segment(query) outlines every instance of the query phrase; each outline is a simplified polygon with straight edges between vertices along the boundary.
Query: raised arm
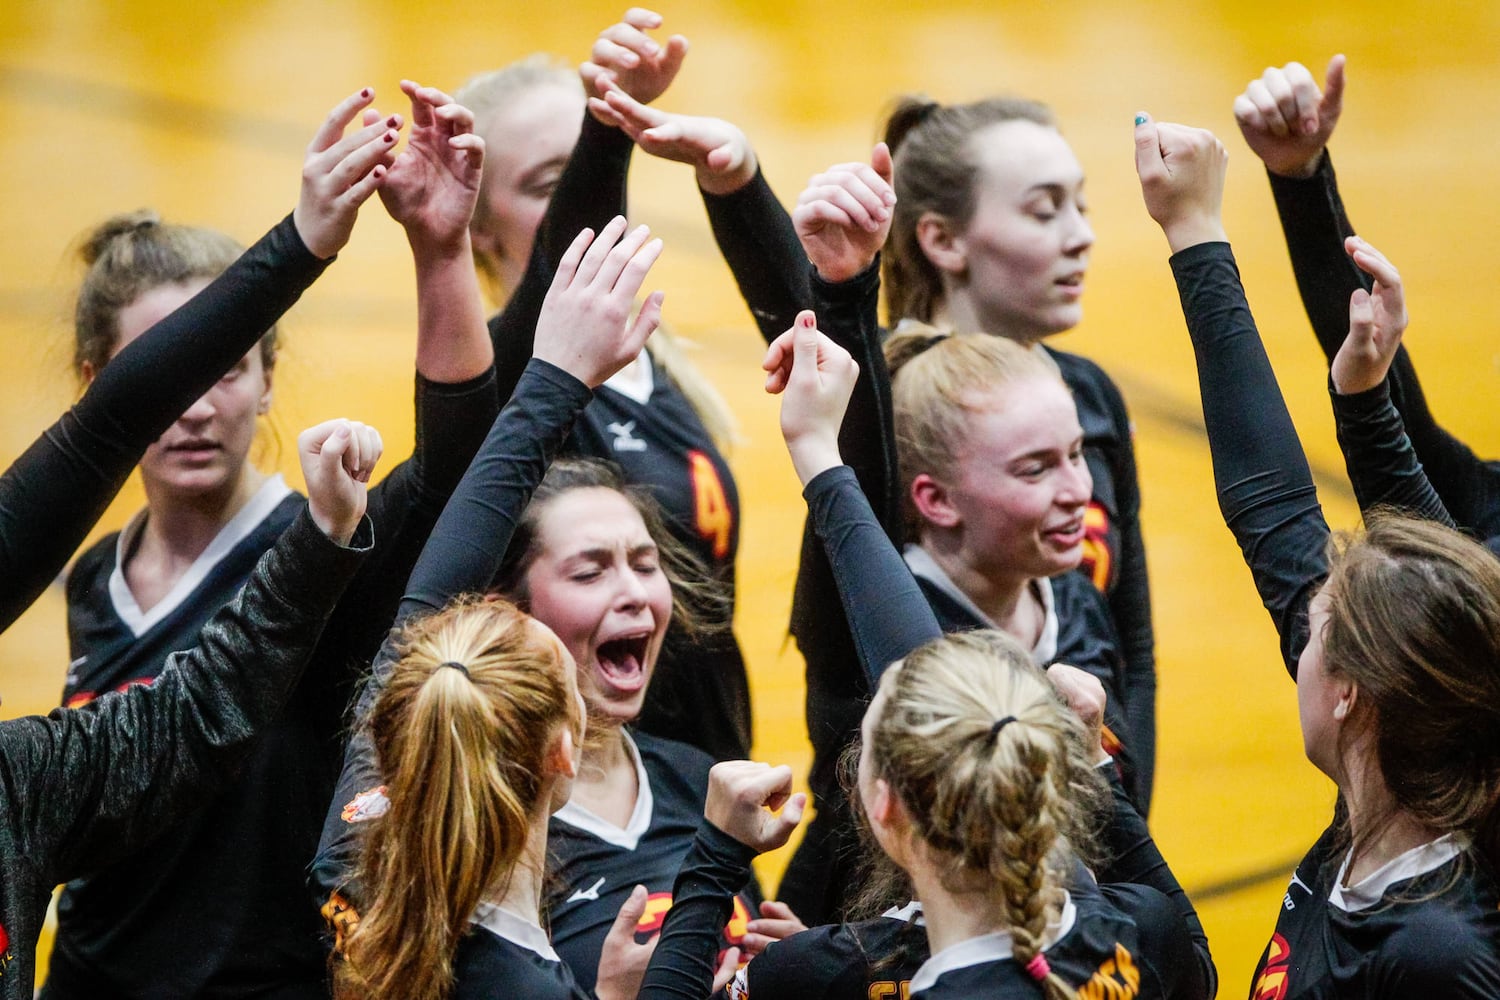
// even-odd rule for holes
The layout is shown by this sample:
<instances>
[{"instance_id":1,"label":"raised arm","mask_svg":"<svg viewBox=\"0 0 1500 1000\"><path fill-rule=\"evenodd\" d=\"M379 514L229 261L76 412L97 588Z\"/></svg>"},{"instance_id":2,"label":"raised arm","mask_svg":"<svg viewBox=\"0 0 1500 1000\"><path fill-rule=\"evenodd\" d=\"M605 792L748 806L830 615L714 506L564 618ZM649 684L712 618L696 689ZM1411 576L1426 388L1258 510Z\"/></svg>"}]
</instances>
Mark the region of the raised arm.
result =
<instances>
[{"instance_id":1,"label":"raised arm","mask_svg":"<svg viewBox=\"0 0 1500 1000\"><path fill-rule=\"evenodd\" d=\"M374 93L368 88L344 100L330 114L307 150L300 201L294 214L281 222L204 290L127 347L98 373L80 401L37 439L0 478L0 630L9 626L56 576L106 508L148 446L255 345L258 339L321 273L349 236L360 204L382 183L401 116L385 118L368 108ZM345 136L343 131L365 109L367 125Z\"/></svg>"},{"instance_id":2,"label":"raised arm","mask_svg":"<svg viewBox=\"0 0 1500 1000\"><path fill-rule=\"evenodd\" d=\"M601 97L589 101L594 114L611 121L648 154L693 166L715 239L764 338L769 343L791 326L797 312L809 302L808 263L790 215L776 198L759 167L757 157L742 129L723 119L676 114L643 105L618 88L612 88Z\"/></svg>"},{"instance_id":3,"label":"raised arm","mask_svg":"<svg viewBox=\"0 0 1500 1000\"><path fill-rule=\"evenodd\" d=\"M615 215L625 216L628 173L634 143L617 128L586 111L578 141L561 174L539 228L524 278L502 312L490 320L489 327L496 354L497 381L501 400L508 400L532 352L533 340L543 303L565 250L582 229L601 231ZM674 80L687 50L687 41L674 35L662 46L645 33L661 26L660 14L634 7L622 19L602 32L580 71L587 93L598 95L601 87L618 86L642 102L654 101Z\"/></svg>"},{"instance_id":4,"label":"raised arm","mask_svg":"<svg viewBox=\"0 0 1500 1000\"><path fill-rule=\"evenodd\" d=\"M1220 217L1226 158L1222 145L1208 132L1174 125L1158 125L1142 114L1136 127L1136 160L1148 212L1162 227L1173 253L1171 261L1197 362L1203 410L1221 511L1238 544L1280 636L1283 659L1292 676L1307 636L1306 606L1327 570L1324 552L1328 534L1309 468L1247 304Z\"/></svg>"}]
</instances>

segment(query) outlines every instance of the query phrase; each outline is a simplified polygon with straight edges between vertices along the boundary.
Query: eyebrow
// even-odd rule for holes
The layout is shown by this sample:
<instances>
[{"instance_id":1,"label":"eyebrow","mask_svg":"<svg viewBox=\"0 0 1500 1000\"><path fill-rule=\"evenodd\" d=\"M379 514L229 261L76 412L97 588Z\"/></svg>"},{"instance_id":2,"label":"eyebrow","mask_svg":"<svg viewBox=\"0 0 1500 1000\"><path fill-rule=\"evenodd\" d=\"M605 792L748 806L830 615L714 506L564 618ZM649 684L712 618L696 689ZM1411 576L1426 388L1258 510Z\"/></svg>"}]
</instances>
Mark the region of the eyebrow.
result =
<instances>
[{"instance_id":1,"label":"eyebrow","mask_svg":"<svg viewBox=\"0 0 1500 1000\"><path fill-rule=\"evenodd\" d=\"M583 560L603 564L612 560L616 550L612 547L602 546L596 546L572 553L565 558L569 560ZM633 558L641 555L654 554L658 551L658 547L653 541L632 546L627 549L627 558Z\"/></svg>"},{"instance_id":2,"label":"eyebrow","mask_svg":"<svg viewBox=\"0 0 1500 1000\"><path fill-rule=\"evenodd\" d=\"M522 173L518 183L523 186L535 182L538 176L550 170L560 170L566 166L569 155L558 155L550 158L530 167Z\"/></svg>"}]
</instances>

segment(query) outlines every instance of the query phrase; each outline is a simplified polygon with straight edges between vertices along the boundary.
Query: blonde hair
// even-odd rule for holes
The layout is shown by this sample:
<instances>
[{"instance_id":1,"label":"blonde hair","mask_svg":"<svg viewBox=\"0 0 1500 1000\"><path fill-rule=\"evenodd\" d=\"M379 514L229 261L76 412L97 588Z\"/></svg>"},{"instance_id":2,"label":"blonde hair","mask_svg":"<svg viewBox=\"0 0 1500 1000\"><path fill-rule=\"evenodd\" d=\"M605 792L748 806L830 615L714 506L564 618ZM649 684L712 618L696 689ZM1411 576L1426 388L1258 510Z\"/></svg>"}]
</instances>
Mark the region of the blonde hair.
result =
<instances>
[{"instance_id":1,"label":"blonde hair","mask_svg":"<svg viewBox=\"0 0 1500 1000\"><path fill-rule=\"evenodd\" d=\"M976 333L946 334L920 322L903 322L883 346L890 374L899 471L908 538L914 540L921 519L910 498L910 485L921 472L950 483L955 479L974 414L988 408L987 401L1008 386L1028 379L1047 378L1063 383L1057 364L1041 349L1025 347L1006 338Z\"/></svg>"},{"instance_id":2,"label":"blonde hair","mask_svg":"<svg viewBox=\"0 0 1500 1000\"><path fill-rule=\"evenodd\" d=\"M506 601L468 598L407 626L400 640L399 655L373 707L367 724L391 806L368 826L357 871L369 902L345 941L345 959L337 970L340 997L442 999L452 990L454 952L478 903L502 891L524 850L543 787L543 762L553 741L564 728L580 736L581 719L573 686L568 683L560 644L547 638L529 617Z\"/></svg>"},{"instance_id":3,"label":"blonde hair","mask_svg":"<svg viewBox=\"0 0 1500 1000\"><path fill-rule=\"evenodd\" d=\"M1073 845L1088 839L1090 822L1108 795L1086 752L1084 726L1060 701L1042 672L1015 640L995 630L948 634L917 649L883 675L879 689L886 697L867 746L875 776L884 780L905 808L917 836L938 858L945 886L955 893L983 892L999 903L1012 938L1013 957L1024 966L1040 953L1047 924L1060 915L1065 877L1074 856ZM1054 972L1041 983L1046 996L1060 1000L1075 994Z\"/></svg>"}]
</instances>

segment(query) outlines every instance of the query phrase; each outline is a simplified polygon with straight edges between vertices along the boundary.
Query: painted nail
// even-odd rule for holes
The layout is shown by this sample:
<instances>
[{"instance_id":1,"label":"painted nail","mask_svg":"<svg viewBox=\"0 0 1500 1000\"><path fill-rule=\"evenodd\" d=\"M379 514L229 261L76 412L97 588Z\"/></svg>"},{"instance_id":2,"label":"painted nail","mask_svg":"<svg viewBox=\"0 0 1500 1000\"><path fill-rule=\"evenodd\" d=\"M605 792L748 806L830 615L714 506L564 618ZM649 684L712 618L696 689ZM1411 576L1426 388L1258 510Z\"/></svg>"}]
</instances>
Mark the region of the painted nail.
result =
<instances>
[{"instance_id":1,"label":"painted nail","mask_svg":"<svg viewBox=\"0 0 1500 1000\"><path fill-rule=\"evenodd\" d=\"M1137 126L1147 123L1147 116L1143 114L1137 114L1134 120L1134 124Z\"/></svg>"}]
</instances>

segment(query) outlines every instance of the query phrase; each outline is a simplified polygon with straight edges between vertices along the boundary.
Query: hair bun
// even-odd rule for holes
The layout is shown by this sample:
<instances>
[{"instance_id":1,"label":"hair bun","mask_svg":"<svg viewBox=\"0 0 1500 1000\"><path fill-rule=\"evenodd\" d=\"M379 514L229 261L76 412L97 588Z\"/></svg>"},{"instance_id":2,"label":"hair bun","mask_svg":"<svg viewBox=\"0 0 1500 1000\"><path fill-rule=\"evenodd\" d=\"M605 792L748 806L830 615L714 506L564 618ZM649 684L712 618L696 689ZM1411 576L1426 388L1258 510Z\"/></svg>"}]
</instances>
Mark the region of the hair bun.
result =
<instances>
[{"instance_id":1,"label":"hair bun","mask_svg":"<svg viewBox=\"0 0 1500 1000\"><path fill-rule=\"evenodd\" d=\"M79 250L79 255L85 265L90 267L101 258L110 246L118 240L131 238L140 230L161 226L161 218L154 209L143 208L134 212L117 215L106 220L85 236Z\"/></svg>"}]
</instances>

